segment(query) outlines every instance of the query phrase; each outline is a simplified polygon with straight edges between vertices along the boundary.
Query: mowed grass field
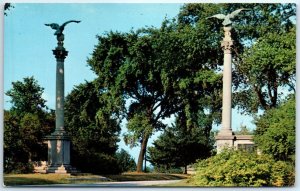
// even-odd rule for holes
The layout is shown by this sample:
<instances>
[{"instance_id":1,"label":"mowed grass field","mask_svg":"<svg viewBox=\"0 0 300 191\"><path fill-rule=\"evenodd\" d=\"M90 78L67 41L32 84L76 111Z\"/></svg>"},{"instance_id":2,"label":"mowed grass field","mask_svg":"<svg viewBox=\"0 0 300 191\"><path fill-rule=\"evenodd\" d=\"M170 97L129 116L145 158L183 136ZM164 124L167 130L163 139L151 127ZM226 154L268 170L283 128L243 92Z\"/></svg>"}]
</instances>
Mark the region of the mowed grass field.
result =
<instances>
[{"instance_id":1,"label":"mowed grass field","mask_svg":"<svg viewBox=\"0 0 300 191\"><path fill-rule=\"evenodd\" d=\"M120 175L108 175L105 177L112 179L110 180L119 181L144 181L161 180L172 180L185 179L189 177L189 175L181 174L174 174L156 173L138 173L133 172L129 173L124 173Z\"/></svg>"},{"instance_id":2,"label":"mowed grass field","mask_svg":"<svg viewBox=\"0 0 300 191\"><path fill-rule=\"evenodd\" d=\"M34 185L53 184L62 184L69 183L68 179L66 179L71 177L69 175L53 174L4 174L4 178L3 176L5 186L27 185Z\"/></svg>"},{"instance_id":3,"label":"mowed grass field","mask_svg":"<svg viewBox=\"0 0 300 191\"><path fill-rule=\"evenodd\" d=\"M84 175L80 175L74 176L75 175L53 174L4 174L4 185L7 186L30 185L34 185L57 184L84 184L108 181L136 181L159 180L171 180L186 179L190 176L181 174L173 174L151 173L125 173L118 175L105 175L105 177L101 176L88 174Z\"/></svg>"}]
</instances>

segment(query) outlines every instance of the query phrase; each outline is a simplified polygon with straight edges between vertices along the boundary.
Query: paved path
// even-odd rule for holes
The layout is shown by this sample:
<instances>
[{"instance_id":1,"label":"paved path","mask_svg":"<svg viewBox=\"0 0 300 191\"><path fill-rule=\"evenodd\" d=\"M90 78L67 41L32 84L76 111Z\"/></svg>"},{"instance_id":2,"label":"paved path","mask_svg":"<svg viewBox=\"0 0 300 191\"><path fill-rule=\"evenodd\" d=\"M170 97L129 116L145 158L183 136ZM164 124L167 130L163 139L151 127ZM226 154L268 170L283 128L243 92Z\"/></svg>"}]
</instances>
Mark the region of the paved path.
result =
<instances>
[{"instance_id":1,"label":"paved path","mask_svg":"<svg viewBox=\"0 0 300 191\"><path fill-rule=\"evenodd\" d=\"M154 186L166 184L175 183L180 181L182 180L159 180L155 181L134 181L116 182L103 182L88 184L60 184L42 185L36 185L30 186L32 185L26 185L25 187L141 187ZM25 186L21 186L23 187Z\"/></svg>"}]
</instances>

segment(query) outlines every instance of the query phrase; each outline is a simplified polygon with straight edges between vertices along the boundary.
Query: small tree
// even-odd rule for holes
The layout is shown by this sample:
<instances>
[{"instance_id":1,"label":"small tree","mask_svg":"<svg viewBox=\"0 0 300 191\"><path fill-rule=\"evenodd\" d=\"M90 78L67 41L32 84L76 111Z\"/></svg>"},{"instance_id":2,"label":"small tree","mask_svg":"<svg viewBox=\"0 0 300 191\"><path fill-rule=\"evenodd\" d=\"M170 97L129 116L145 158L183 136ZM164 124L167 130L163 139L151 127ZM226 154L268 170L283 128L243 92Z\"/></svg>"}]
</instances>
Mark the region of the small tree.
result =
<instances>
[{"instance_id":1,"label":"small tree","mask_svg":"<svg viewBox=\"0 0 300 191\"><path fill-rule=\"evenodd\" d=\"M205 128L198 127L190 128L185 127L186 123L177 119L176 124L171 127L166 129L163 133L153 144L154 146L149 148L150 158L150 162L154 165L156 169L163 169L167 171L173 168L185 167L185 173L187 173L187 165L194 163L198 159L203 159L209 157L213 148L213 141L206 141Z\"/></svg>"},{"instance_id":2,"label":"small tree","mask_svg":"<svg viewBox=\"0 0 300 191\"><path fill-rule=\"evenodd\" d=\"M122 172L135 171L136 169L136 164L134 160L128 152L123 149L120 150L120 151L116 153L116 157L118 162L119 167L121 171Z\"/></svg>"},{"instance_id":3,"label":"small tree","mask_svg":"<svg viewBox=\"0 0 300 191\"><path fill-rule=\"evenodd\" d=\"M257 127L255 133L254 140L258 147L264 153L270 154L277 160L287 160L293 155L295 155L296 139L295 134L296 136L295 128L296 130L295 119L296 113L295 96L291 95L287 101L283 103L277 108L268 111L260 117L256 119L255 123Z\"/></svg>"},{"instance_id":4,"label":"small tree","mask_svg":"<svg viewBox=\"0 0 300 191\"><path fill-rule=\"evenodd\" d=\"M18 172L28 172L28 162L35 160L46 160L47 156L47 145L43 143L43 137L49 134L54 128L54 112L48 110L45 104L47 102L42 98L43 90L44 90L33 77L28 77L23 79L23 81L17 81L12 83L13 87L5 94L11 97L12 108L4 113L4 138L4 155L5 171L9 172L13 171Z\"/></svg>"},{"instance_id":5,"label":"small tree","mask_svg":"<svg viewBox=\"0 0 300 191\"><path fill-rule=\"evenodd\" d=\"M95 173L98 174L119 173L120 169L118 167L117 161L115 154L118 148L117 143L119 140L118 136L120 129L120 124L113 111L108 107L109 97L96 86L94 81L92 82L88 82L76 86L66 98L65 107L65 126L66 130L71 136L72 145L71 149L72 163L79 169L85 172Z\"/></svg>"}]
</instances>

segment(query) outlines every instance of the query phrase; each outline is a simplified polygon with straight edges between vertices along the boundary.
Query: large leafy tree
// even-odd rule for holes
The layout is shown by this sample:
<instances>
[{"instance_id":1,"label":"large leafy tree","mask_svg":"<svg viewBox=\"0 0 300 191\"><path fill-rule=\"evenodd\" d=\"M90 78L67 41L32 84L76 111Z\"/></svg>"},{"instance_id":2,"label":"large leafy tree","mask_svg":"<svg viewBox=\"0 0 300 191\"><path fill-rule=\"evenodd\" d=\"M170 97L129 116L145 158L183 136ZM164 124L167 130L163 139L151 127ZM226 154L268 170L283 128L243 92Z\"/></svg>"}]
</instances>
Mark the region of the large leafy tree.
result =
<instances>
[{"instance_id":1,"label":"large leafy tree","mask_svg":"<svg viewBox=\"0 0 300 191\"><path fill-rule=\"evenodd\" d=\"M104 92L100 92L94 82L86 82L75 87L70 94L66 96L65 111L65 127L67 132L71 135L72 143L71 151L72 163L78 168L85 172L98 173L118 173L120 169L118 168L117 161L115 157L115 154L118 148L117 145L120 128L119 120L115 116L113 111L107 108L107 100Z\"/></svg>"},{"instance_id":2,"label":"large leafy tree","mask_svg":"<svg viewBox=\"0 0 300 191\"><path fill-rule=\"evenodd\" d=\"M48 110L45 104L46 100L42 99L43 89L33 77L28 77L23 79L23 81L17 81L12 83L12 89L6 92L6 95L10 96L12 106L10 110L4 112L4 118L4 156L7 168L6 171L17 170L12 165L10 168L9 164L15 164L20 163L20 165L15 165L16 168L22 168L22 164L36 160L47 160L47 145L42 143L44 142L43 138L51 132L54 128L54 112Z\"/></svg>"},{"instance_id":3,"label":"large leafy tree","mask_svg":"<svg viewBox=\"0 0 300 191\"><path fill-rule=\"evenodd\" d=\"M147 145L147 142L153 131L161 129L165 127L161 120L179 111L183 110L188 119L186 122L191 127L195 118L193 113L199 111L198 106L201 101L201 109L206 109L210 115L220 109L218 89L220 89L220 76L210 69L216 67L216 63L217 57L209 58L208 53L201 50L208 47L210 55L219 52L208 46L212 42L207 39L207 35L201 31L195 31L188 27L184 29L179 29L174 22L165 21L160 29L147 28L125 34L115 33L111 32L105 36L99 37L99 45L97 46L89 63L98 76L98 83L103 84L107 89L110 95L124 108L127 99L128 110L123 110L128 121L129 132L125 137L126 142L134 144L140 141L141 145L141 150L139 157L137 171L141 171L143 159ZM213 98L210 104L204 104L206 99Z\"/></svg>"},{"instance_id":4,"label":"large leafy tree","mask_svg":"<svg viewBox=\"0 0 300 191\"><path fill-rule=\"evenodd\" d=\"M88 61L94 71L99 75L98 82L108 89L108 92L117 106L118 104L129 121L129 127L132 131L132 134L125 135L128 141L135 143L140 140L141 144L141 151L139 157L137 171L141 171L143 159L148 140L151 135L154 128L160 128L162 125L159 120L163 115L168 116L169 114L170 107L166 107L168 99L163 90L159 74L160 72L159 67L154 67L154 59L150 59L154 55L151 40L148 35L139 36L142 32L123 34L110 32L106 37L99 37L99 45L94 52L93 58ZM128 108L128 113L125 109L125 99L129 99L131 103ZM137 118L141 118L143 125L140 127L140 122ZM153 113L157 110L159 110L157 114ZM142 128L147 125L150 128ZM150 32L144 31L145 33L149 33Z\"/></svg>"}]
</instances>

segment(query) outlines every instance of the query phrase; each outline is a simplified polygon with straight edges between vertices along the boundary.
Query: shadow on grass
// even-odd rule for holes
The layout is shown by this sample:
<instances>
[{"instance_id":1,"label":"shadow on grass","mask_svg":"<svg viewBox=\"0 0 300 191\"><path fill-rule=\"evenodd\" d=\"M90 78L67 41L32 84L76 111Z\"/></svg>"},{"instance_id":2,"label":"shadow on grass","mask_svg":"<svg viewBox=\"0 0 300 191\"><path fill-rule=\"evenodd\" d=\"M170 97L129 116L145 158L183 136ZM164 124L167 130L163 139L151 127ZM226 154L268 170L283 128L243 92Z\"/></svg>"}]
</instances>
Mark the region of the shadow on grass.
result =
<instances>
[{"instance_id":1,"label":"shadow on grass","mask_svg":"<svg viewBox=\"0 0 300 191\"><path fill-rule=\"evenodd\" d=\"M27 185L35 185L52 184L57 184L61 183L61 182L50 180L43 179L39 178L35 178L19 177L4 177L4 185L6 186L10 186Z\"/></svg>"}]
</instances>

